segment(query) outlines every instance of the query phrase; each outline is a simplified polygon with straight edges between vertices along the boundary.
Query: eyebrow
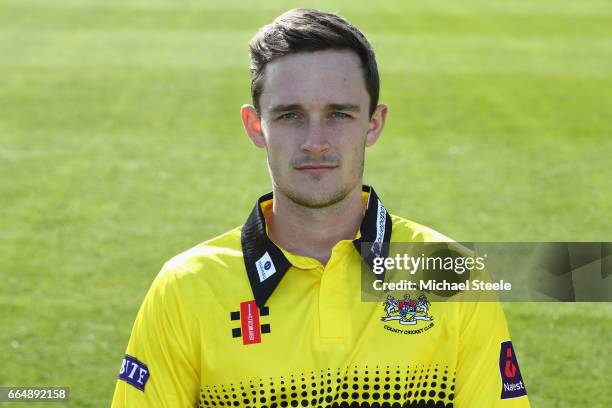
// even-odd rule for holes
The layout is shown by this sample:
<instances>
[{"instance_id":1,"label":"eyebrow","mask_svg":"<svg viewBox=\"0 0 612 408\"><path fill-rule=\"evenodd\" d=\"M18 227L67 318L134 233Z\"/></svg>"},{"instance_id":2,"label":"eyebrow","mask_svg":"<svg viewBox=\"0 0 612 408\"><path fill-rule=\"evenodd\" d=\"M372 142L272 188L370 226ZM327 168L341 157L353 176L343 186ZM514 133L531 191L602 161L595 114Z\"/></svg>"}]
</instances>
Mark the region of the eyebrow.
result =
<instances>
[{"instance_id":1,"label":"eyebrow","mask_svg":"<svg viewBox=\"0 0 612 408\"><path fill-rule=\"evenodd\" d=\"M333 103L325 106L326 110L337 111L360 112L360 106L354 104L348 103ZM270 113L277 113L297 110L298 111L303 110L303 106L299 104L294 103L292 104L281 104L275 105L270 108Z\"/></svg>"},{"instance_id":2,"label":"eyebrow","mask_svg":"<svg viewBox=\"0 0 612 408\"><path fill-rule=\"evenodd\" d=\"M296 110L301 110L303 109L301 105L297 104L279 104L271 107L270 110L271 113L277 113Z\"/></svg>"},{"instance_id":3,"label":"eyebrow","mask_svg":"<svg viewBox=\"0 0 612 408\"><path fill-rule=\"evenodd\" d=\"M329 110L338 111L345 111L357 113L360 112L360 106L354 104L346 103L342 103L338 104L334 103L335 104L330 104L325 107Z\"/></svg>"}]
</instances>

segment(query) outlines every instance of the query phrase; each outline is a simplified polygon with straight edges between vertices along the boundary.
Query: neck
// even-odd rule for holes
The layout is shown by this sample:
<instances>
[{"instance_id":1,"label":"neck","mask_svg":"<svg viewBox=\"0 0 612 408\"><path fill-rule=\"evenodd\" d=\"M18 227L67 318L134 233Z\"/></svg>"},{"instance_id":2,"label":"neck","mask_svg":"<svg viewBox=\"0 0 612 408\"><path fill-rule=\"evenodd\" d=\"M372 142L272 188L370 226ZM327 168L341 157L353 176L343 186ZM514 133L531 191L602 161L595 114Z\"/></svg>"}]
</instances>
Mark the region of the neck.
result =
<instances>
[{"instance_id":1,"label":"neck","mask_svg":"<svg viewBox=\"0 0 612 408\"><path fill-rule=\"evenodd\" d=\"M311 208L302 206L294 202L275 188L272 213L267 221L270 237L279 246L295 254L314 258L326 265L331 255L332 247L342 240L353 240L361 224L363 216L362 195L362 188L360 183L356 188L347 195L343 200L324 208Z\"/></svg>"}]
</instances>

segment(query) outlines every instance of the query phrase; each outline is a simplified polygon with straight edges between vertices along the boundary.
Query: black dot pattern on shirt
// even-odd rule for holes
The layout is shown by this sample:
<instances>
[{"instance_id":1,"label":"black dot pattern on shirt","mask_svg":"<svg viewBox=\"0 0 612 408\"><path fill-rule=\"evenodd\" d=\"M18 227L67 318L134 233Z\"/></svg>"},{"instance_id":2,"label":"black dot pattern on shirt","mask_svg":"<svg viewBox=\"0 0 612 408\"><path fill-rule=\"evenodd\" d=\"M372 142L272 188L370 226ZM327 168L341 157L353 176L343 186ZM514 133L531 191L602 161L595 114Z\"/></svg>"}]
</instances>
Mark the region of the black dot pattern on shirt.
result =
<instances>
[{"instance_id":1,"label":"black dot pattern on shirt","mask_svg":"<svg viewBox=\"0 0 612 408\"><path fill-rule=\"evenodd\" d=\"M351 407L372 408L453 408L456 373L447 367L436 365L429 366L419 365L407 367L383 367L353 366L342 369L328 369L317 372L302 372L274 378L260 378L234 384L204 385L200 390L199 407L283 408L288 407L330 407L347 408Z\"/></svg>"}]
</instances>

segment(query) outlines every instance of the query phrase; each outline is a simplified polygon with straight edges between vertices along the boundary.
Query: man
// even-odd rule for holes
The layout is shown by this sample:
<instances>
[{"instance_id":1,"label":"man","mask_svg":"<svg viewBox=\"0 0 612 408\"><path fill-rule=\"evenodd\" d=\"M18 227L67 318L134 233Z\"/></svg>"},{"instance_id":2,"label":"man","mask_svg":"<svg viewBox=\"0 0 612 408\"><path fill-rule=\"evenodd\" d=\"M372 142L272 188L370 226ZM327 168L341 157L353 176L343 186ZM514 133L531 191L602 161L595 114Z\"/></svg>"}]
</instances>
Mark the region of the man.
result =
<instances>
[{"instance_id":1,"label":"man","mask_svg":"<svg viewBox=\"0 0 612 408\"><path fill-rule=\"evenodd\" d=\"M374 54L368 41L354 26L338 16L314 10L290 10L262 29L251 42L252 104L241 107L244 129L255 146L265 148L274 191L259 198L245 225L192 248L167 262L151 287L138 314L120 371L113 401L113 407L170 407L211 406L274 407L302 406L529 407L502 311L498 303L429 303L424 295L407 293L402 302L390 300L386 314L380 303L361 302L361 265L360 244L368 242L379 246L393 242L444 241L446 237L408 220L388 214L372 187L362 186L365 147L375 144L383 129L388 107L378 103L379 79ZM412 326L415 330L404 330L399 323Z\"/></svg>"}]
</instances>

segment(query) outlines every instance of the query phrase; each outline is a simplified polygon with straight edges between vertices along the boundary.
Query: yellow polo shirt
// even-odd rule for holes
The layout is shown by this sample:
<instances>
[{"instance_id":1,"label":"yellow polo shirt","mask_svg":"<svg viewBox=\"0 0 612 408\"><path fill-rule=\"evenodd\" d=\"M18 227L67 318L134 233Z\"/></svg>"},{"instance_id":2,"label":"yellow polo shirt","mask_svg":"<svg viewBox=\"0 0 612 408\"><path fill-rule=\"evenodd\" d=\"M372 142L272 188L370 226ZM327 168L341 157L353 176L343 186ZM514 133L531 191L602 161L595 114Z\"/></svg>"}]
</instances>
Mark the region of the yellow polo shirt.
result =
<instances>
[{"instance_id":1,"label":"yellow polo shirt","mask_svg":"<svg viewBox=\"0 0 612 408\"><path fill-rule=\"evenodd\" d=\"M361 301L361 265L365 260L357 249L361 242L405 242L446 241L445 237L425 227L388 213L372 188L364 186L365 215L356 239L336 243L326 266L314 259L289 253L275 245L266 234L265 217L272 209L272 194L260 198L244 226L196 246L167 262L153 283L138 313L121 367L112 403L113 407L370 407L527 407L529 403L509 335L503 310L497 302L432 302L417 321L388 320L383 303ZM408 298L416 300L419 293L407 293Z\"/></svg>"}]
</instances>

